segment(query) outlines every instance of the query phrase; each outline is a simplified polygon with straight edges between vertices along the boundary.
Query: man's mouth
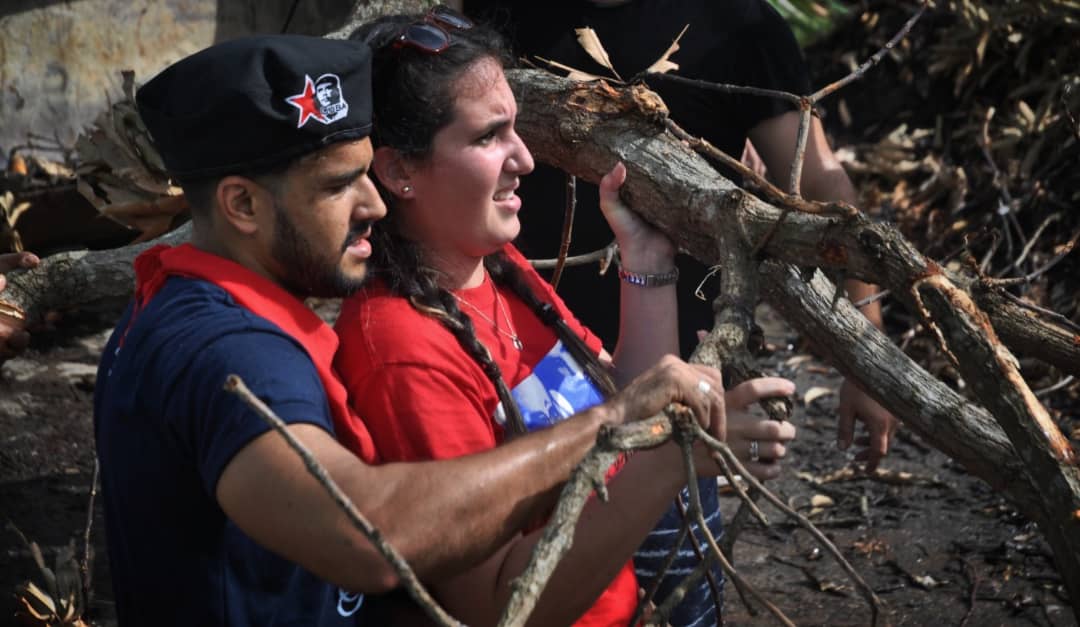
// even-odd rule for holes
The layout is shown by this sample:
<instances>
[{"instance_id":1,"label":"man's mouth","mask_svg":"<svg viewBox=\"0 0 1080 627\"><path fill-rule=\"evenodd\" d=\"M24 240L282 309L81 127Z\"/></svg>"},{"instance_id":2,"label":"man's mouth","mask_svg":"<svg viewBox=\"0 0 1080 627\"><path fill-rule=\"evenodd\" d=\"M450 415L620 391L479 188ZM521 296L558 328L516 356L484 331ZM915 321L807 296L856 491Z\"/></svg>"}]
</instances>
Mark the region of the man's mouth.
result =
<instances>
[{"instance_id":1,"label":"man's mouth","mask_svg":"<svg viewBox=\"0 0 1080 627\"><path fill-rule=\"evenodd\" d=\"M353 227L346 238L345 243L342 248L342 252L351 247L355 246L370 237L372 221L365 221Z\"/></svg>"}]
</instances>

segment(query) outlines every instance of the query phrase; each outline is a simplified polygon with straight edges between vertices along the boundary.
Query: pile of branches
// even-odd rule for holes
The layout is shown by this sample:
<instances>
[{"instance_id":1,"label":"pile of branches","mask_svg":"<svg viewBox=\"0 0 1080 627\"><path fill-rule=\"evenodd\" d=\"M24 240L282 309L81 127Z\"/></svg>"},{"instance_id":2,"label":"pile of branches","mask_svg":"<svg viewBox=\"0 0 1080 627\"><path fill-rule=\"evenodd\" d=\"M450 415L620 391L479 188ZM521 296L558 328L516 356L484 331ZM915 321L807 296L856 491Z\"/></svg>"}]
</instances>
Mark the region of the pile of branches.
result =
<instances>
[{"instance_id":1,"label":"pile of branches","mask_svg":"<svg viewBox=\"0 0 1080 627\"><path fill-rule=\"evenodd\" d=\"M896 225L924 254L949 266L974 265L984 277L1011 280L1010 293L1080 324L1080 255L1068 255L1080 232L1080 78L1080 6L1070 0L938 0L919 25L862 84L827 101L826 123L842 147L841 156L861 192L860 205ZM848 73L853 62L868 57L911 13L913 7L901 2L873 0L857 6L848 22L808 51L810 64L818 74L814 84L824 84ZM1050 401L1080 411L1080 384L1026 359L1025 375L1036 389L1055 389ZM911 329L907 339L913 351L933 344L915 321L893 319ZM934 358L923 352L922 361Z\"/></svg>"}]
</instances>

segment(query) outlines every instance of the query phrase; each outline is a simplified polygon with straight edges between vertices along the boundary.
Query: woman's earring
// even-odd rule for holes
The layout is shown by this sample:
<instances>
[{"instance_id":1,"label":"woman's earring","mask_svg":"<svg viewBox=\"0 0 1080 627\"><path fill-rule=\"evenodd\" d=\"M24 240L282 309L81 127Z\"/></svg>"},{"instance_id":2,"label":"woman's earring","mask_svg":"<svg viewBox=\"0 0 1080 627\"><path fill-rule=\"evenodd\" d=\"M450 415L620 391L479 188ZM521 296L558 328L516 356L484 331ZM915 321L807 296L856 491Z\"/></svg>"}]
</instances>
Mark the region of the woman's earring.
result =
<instances>
[{"instance_id":1,"label":"woman's earring","mask_svg":"<svg viewBox=\"0 0 1080 627\"><path fill-rule=\"evenodd\" d=\"M407 194L411 192L412 190L412 186L410 185L406 185L402 186L401 191L403 194Z\"/></svg>"}]
</instances>

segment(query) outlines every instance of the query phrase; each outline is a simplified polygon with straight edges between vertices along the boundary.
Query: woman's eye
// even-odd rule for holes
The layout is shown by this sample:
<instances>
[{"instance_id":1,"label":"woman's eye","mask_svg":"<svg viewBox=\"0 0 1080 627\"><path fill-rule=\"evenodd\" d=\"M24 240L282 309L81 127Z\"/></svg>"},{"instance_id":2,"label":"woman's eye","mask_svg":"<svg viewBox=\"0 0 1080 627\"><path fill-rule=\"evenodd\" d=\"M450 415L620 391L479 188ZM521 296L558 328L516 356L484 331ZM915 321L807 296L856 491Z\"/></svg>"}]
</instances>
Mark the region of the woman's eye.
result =
<instances>
[{"instance_id":1,"label":"woman's eye","mask_svg":"<svg viewBox=\"0 0 1080 627\"><path fill-rule=\"evenodd\" d=\"M492 130L478 138L477 142L481 144L486 144L491 142L496 136L496 131Z\"/></svg>"}]
</instances>

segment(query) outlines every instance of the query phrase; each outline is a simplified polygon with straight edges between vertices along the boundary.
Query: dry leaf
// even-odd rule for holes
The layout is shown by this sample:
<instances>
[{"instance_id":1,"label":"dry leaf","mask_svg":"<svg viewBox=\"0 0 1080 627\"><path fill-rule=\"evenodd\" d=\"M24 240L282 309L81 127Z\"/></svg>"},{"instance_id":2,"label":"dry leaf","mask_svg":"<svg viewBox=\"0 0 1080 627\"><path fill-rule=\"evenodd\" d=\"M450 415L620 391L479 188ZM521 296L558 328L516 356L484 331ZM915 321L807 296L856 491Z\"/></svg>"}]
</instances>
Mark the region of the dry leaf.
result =
<instances>
[{"instance_id":1,"label":"dry leaf","mask_svg":"<svg viewBox=\"0 0 1080 627\"><path fill-rule=\"evenodd\" d=\"M188 210L180 188L172 184L140 118L134 104L134 73L122 71L124 97L99 115L93 126L76 141L80 164L76 172L78 179L77 190L104 215L141 232L138 242L159 236L174 227L177 214Z\"/></svg>"},{"instance_id":2,"label":"dry leaf","mask_svg":"<svg viewBox=\"0 0 1080 627\"><path fill-rule=\"evenodd\" d=\"M883 555L887 554L890 549L888 545L884 540L878 539L871 539L864 541L853 541L853 550L858 554L866 557L870 557L875 553L879 553Z\"/></svg>"},{"instance_id":3,"label":"dry leaf","mask_svg":"<svg viewBox=\"0 0 1080 627\"><path fill-rule=\"evenodd\" d=\"M690 25L688 23L677 36L671 45L660 58L646 69L646 72L662 74L672 70L679 70L679 65L669 60L670 56L679 50L679 41Z\"/></svg>"},{"instance_id":4,"label":"dry leaf","mask_svg":"<svg viewBox=\"0 0 1080 627\"><path fill-rule=\"evenodd\" d=\"M147 241L154 239L171 231L176 223L177 216L187 213L189 208L186 196L164 196L153 200L141 202L137 201L124 204L117 203L101 208L103 214L131 228L139 230L140 234L133 243Z\"/></svg>"},{"instance_id":5,"label":"dry leaf","mask_svg":"<svg viewBox=\"0 0 1080 627\"><path fill-rule=\"evenodd\" d=\"M803 398L804 405L808 406L812 404L815 399L834 394L833 390L829 388L818 386L808 389Z\"/></svg>"},{"instance_id":6,"label":"dry leaf","mask_svg":"<svg viewBox=\"0 0 1080 627\"><path fill-rule=\"evenodd\" d=\"M25 176L29 173L25 159L21 155L16 153L11 158L8 165L8 171L13 174Z\"/></svg>"},{"instance_id":7,"label":"dry leaf","mask_svg":"<svg viewBox=\"0 0 1080 627\"><path fill-rule=\"evenodd\" d=\"M814 508L823 508L832 507L835 503L831 497L823 494L814 494L811 498L811 506Z\"/></svg>"},{"instance_id":8,"label":"dry leaf","mask_svg":"<svg viewBox=\"0 0 1080 627\"><path fill-rule=\"evenodd\" d=\"M575 29L579 43L583 48L597 63L611 71L613 75L621 81L621 77L614 68L607 53L593 28L586 27L584 28Z\"/></svg>"},{"instance_id":9,"label":"dry leaf","mask_svg":"<svg viewBox=\"0 0 1080 627\"><path fill-rule=\"evenodd\" d=\"M917 575L911 574L911 580L924 589L932 589L944 585L945 582L938 581L929 575Z\"/></svg>"}]
</instances>

